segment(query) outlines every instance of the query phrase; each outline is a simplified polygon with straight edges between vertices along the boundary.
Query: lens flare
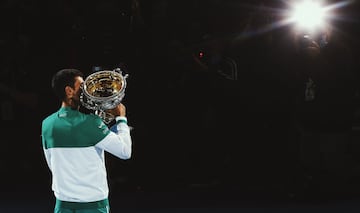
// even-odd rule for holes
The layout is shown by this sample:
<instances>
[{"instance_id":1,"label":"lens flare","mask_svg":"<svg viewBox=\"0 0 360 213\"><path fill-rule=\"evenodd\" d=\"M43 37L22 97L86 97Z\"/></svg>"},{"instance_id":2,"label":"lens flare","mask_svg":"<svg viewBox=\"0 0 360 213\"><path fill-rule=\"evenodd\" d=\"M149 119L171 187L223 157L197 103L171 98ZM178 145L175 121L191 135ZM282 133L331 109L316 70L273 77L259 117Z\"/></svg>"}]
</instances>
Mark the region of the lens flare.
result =
<instances>
[{"instance_id":1,"label":"lens flare","mask_svg":"<svg viewBox=\"0 0 360 213\"><path fill-rule=\"evenodd\" d=\"M306 0L294 5L293 7L292 14L290 20L296 24L299 28L307 30L313 30L318 27L320 27L325 23L326 15L327 10L321 6L319 2L315 2L310 0Z\"/></svg>"},{"instance_id":2,"label":"lens flare","mask_svg":"<svg viewBox=\"0 0 360 213\"><path fill-rule=\"evenodd\" d=\"M298 23L300 27L311 29L315 27L320 26L324 21L325 12L318 3L310 1L307 1L295 6L294 15L293 14L294 21Z\"/></svg>"}]
</instances>

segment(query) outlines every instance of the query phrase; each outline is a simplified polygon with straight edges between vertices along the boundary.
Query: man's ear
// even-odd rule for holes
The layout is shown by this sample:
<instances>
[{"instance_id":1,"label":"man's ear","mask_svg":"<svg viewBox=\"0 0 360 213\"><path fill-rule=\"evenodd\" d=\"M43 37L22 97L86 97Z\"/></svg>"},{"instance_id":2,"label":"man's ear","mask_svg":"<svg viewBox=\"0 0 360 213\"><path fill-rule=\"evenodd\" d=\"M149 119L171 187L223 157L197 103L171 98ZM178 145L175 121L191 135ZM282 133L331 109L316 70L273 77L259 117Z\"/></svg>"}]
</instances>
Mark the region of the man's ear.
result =
<instances>
[{"instance_id":1,"label":"man's ear","mask_svg":"<svg viewBox=\"0 0 360 213\"><path fill-rule=\"evenodd\" d=\"M67 87L66 85L65 90L66 97L71 98L73 96L74 90L72 87L68 86Z\"/></svg>"}]
</instances>

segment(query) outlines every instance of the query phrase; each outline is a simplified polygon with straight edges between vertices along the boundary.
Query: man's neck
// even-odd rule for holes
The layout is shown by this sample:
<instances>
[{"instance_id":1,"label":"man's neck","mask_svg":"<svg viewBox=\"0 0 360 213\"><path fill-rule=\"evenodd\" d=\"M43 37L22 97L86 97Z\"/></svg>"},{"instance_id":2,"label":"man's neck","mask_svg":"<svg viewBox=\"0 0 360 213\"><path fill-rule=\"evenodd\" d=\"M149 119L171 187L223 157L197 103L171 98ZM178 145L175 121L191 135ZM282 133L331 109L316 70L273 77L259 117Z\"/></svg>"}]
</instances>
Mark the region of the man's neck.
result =
<instances>
[{"instance_id":1,"label":"man's neck","mask_svg":"<svg viewBox=\"0 0 360 213\"><path fill-rule=\"evenodd\" d=\"M75 106L65 101L62 101L61 106L62 107L69 107L75 110L79 110L79 106Z\"/></svg>"}]
</instances>

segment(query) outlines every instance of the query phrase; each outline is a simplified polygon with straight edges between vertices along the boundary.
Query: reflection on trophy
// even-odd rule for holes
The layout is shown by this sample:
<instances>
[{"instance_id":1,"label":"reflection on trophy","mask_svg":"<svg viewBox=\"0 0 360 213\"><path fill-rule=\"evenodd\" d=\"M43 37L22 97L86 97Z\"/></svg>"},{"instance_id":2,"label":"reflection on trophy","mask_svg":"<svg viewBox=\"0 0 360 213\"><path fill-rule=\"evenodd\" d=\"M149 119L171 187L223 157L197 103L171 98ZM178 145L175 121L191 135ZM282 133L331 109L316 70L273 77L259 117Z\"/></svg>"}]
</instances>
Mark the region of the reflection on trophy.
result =
<instances>
[{"instance_id":1,"label":"reflection on trophy","mask_svg":"<svg viewBox=\"0 0 360 213\"><path fill-rule=\"evenodd\" d=\"M120 68L117 68L113 70L104 70L93 73L86 78L81 86L81 90L80 101L83 106L88 109L93 111L97 115L101 117L105 124L109 125L115 118L115 116L105 111L107 110L115 108L122 100L125 95L126 82L127 74L124 76Z\"/></svg>"}]
</instances>

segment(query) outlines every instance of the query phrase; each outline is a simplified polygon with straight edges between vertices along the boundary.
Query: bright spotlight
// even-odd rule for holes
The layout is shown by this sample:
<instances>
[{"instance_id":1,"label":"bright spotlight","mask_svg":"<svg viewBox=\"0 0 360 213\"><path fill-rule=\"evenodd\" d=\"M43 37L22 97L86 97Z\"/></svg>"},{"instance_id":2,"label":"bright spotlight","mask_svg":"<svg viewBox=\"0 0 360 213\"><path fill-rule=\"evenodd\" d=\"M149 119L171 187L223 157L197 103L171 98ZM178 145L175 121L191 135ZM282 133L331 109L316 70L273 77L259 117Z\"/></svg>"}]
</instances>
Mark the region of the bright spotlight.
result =
<instances>
[{"instance_id":1,"label":"bright spotlight","mask_svg":"<svg viewBox=\"0 0 360 213\"><path fill-rule=\"evenodd\" d=\"M316 29L316 28L320 27L325 23L326 13L327 10L318 2L311 0L305 0L303 1L298 3L293 6L293 9L291 14L290 21L295 23L298 28L311 31Z\"/></svg>"}]
</instances>

